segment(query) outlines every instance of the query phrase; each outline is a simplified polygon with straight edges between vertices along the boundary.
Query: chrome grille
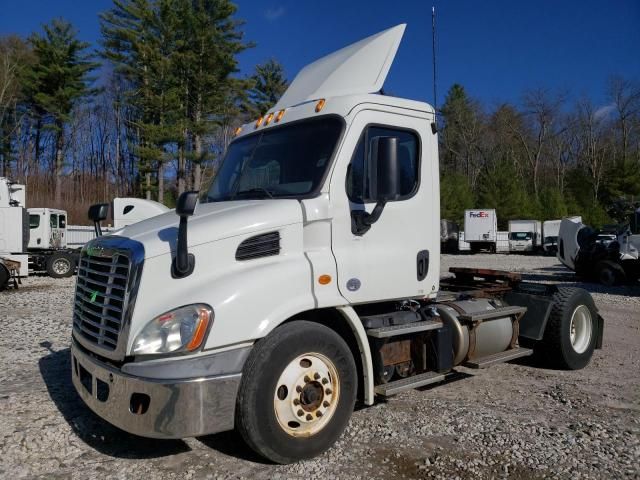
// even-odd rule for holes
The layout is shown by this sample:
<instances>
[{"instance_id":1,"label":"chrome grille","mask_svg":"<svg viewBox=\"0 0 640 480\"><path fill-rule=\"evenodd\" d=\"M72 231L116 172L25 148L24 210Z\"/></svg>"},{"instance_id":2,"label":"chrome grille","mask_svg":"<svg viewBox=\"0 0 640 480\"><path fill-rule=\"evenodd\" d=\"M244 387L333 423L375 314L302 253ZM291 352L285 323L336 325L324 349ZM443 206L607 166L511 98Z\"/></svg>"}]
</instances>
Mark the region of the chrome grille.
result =
<instances>
[{"instance_id":1,"label":"chrome grille","mask_svg":"<svg viewBox=\"0 0 640 480\"><path fill-rule=\"evenodd\" d=\"M128 282L130 271L130 261L128 256L122 253L112 251L111 256L95 256L83 251L79 262L74 305L73 323L76 331L87 340L105 349L113 351L118 345L118 339L121 332L126 310Z\"/></svg>"}]
</instances>

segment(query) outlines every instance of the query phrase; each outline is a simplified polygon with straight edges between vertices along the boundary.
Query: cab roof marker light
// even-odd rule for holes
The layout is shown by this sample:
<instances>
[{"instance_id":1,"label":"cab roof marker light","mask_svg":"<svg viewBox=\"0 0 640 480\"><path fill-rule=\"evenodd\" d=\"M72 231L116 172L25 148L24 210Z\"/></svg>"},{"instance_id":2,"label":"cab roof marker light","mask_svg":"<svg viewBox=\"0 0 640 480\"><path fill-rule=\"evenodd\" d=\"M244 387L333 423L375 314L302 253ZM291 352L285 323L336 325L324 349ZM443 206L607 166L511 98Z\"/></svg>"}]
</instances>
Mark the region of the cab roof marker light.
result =
<instances>
[{"instance_id":1,"label":"cab roof marker light","mask_svg":"<svg viewBox=\"0 0 640 480\"><path fill-rule=\"evenodd\" d=\"M237 127L235 131L234 136L238 136L240 134L242 130L242 126L238 126L240 127Z\"/></svg>"},{"instance_id":2,"label":"cab roof marker light","mask_svg":"<svg viewBox=\"0 0 640 480\"><path fill-rule=\"evenodd\" d=\"M261 115L257 121L256 120L255 128L256 128L260 127L263 121L264 117L262 116Z\"/></svg>"},{"instance_id":3,"label":"cab roof marker light","mask_svg":"<svg viewBox=\"0 0 640 480\"><path fill-rule=\"evenodd\" d=\"M273 118L274 117L274 113L272 112L267 115L265 123L265 126L269 124Z\"/></svg>"},{"instance_id":4,"label":"cab roof marker light","mask_svg":"<svg viewBox=\"0 0 640 480\"><path fill-rule=\"evenodd\" d=\"M324 107L326 102L325 99L320 99L317 103L315 108L315 112L317 113L321 111Z\"/></svg>"},{"instance_id":5,"label":"cab roof marker light","mask_svg":"<svg viewBox=\"0 0 640 480\"><path fill-rule=\"evenodd\" d=\"M285 109L283 109L279 111L275 119L275 121L276 123L280 121L284 115L285 111Z\"/></svg>"}]
</instances>

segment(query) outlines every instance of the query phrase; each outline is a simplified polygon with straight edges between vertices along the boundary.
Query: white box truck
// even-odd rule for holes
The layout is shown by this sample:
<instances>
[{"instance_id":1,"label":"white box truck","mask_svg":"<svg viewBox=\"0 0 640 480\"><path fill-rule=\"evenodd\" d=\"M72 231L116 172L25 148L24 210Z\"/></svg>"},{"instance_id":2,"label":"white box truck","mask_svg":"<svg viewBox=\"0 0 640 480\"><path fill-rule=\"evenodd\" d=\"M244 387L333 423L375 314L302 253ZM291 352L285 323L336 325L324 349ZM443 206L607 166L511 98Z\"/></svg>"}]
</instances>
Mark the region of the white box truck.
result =
<instances>
[{"instance_id":1,"label":"white box truck","mask_svg":"<svg viewBox=\"0 0 640 480\"><path fill-rule=\"evenodd\" d=\"M601 345L603 322L588 291L524 282L515 273L453 268L454 279L440 280L438 141L434 109L425 103L382 95L380 91L406 26L399 25L338 51L303 68L276 105L265 116L240 127L208 191L181 194L176 209L89 242L82 250L74 300L71 360L72 382L82 400L100 417L129 432L146 437L175 438L198 436L237 428L250 447L273 462L288 463L315 456L332 446L346 427L357 399L370 406L380 397L447 380L459 365L480 368L539 352L539 358L558 368L583 369ZM100 204L90 212L96 223L106 216Z\"/></svg>"},{"instance_id":2,"label":"white box truck","mask_svg":"<svg viewBox=\"0 0 640 480\"><path fill-rule=\"evenodd\" d=\"M464 237L465 241L469 243L471 252L476 253L483 250L495 253L497 248L497 217L495 209L470 209L465 211Z\"/></svg>"},{"instance_id":3,"label":"white box truck","mask_svg":"<svg viewBox=\"0 0 640 480\"><path fill-rule=\"evenodd\" d=\"M509 234L509 253L527 252L532 253L537 251L541 248L542 242L542 225L540 221L534 220L510 220L508 224Z\"/></svg>"}]
</instances>

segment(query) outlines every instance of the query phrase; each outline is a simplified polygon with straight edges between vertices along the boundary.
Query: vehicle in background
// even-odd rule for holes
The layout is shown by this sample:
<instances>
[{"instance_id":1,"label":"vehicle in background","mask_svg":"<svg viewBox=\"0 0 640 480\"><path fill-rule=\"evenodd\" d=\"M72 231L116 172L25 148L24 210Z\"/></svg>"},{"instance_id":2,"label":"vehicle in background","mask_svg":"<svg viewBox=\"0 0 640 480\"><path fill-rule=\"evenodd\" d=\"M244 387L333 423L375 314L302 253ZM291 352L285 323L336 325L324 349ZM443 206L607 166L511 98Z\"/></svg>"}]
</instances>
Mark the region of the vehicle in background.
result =
<instances>
[{"instance_id":1,"label":"vehicle in background","mask_svg":"<svg viewBox=\"0 0 640 480\"><path fill-rule=\"evenodd\" d=\"M546 254L556 256L558 249L558 236L562 219L556 220L548 220L542 223L543 249ZM572 216L567 218L575 222L582 222L582 216Z\"/></svg>"},{"instance_id":2,"label":"vehicle in background","mask_svg":"<svg viewBox=\"0 0 640 480\"><path fill-rule=\"evenodd\" d=\"M183 192L174 210L88 242L82 251L76 284L70 362L73 386L87 406L105 420L135 435L158 438L179 438L204 435L237 428L249 446L271 462L290 463L320 455L340 437L348 423L358 396L366 406L397 393L455 378L457 366L482 368L537 353L552 368L583 369L602 342L603 322L588 291L524 282L518 274L465 268L451 270L456 278L440 279L438 140L434 108L425 103L380 94L405 28L400 25L349 46L303 68L267 115L239 127L207 193ZM95 223L106 217L102 204L89 210ZM480 211L491 217L482 235L495 231L495 212Z\"/></svg>"},{"instance_id":3,"label":"vehicle in background","mask_svg":"<svg viewBox=\"0 0 640 480\"><path fill-rule=\"evenodd\" d=\"M557 258L566 266L582 277L598 281L604 285L609 286L627 282L636 282L640 276L640 209L630 216L628 224L619 226L613 233L609 225L605 232L594 229L580 222L575 222L569 219L563 219L560 227L558 252Z\"/></svg>"},{"instance_id":4,"label":"vehicle in background","mask_svg":"<svg viewBox=\"0 0 640 480\"><path fill-rule=\"evenodd\" d=\"M459 225L452 221L444 219L440 219L440 230L441 252L444 253L457 253L459 250Z\"/></svg>"},{"instance_id":5,"label":"vehicle in background","mask_svg":"<svg viewBox=\"0 0 640 480\"><path fill-rule=\"evenodd\" d=\"M469 243L471 252L476 253L483 250L495 253L497 249L497 217L495 209L470 209L465 211L465 225L464 229L465 235L465 241Z\"/></svg>"},{"instance_id":6,"label":"vehicle in background","mask_svg":"<svg viewBox=\"0 0 640 480\"><path fill-rule=\"evenodd\" d=\"M508 222L509 236L509 250L511 253L522 252L535 252L541 248L542 240L542 226L540 221L536 220L511 220Z\"/></svg>"},{"instance_id":7,"label":"vehicle in background","mask_svg":"<svg viewBox=\"0 0 640 480\"><path fill-rule=\"evenodd\" d=\"M4 288L12 278L16 285L20 279L32 274L45 274L54 278L70 277L75 272L80 251L80 247L72 248L68 243L68 216L65 210L49 208L26 208L26 190L25 185L13 183L8 178L0 177L0 256L3 260L0 266L0 289ZM113 210L114 222L119 229L138 221L166 212L167 208L157 202L133 198L116 198L113 202Z\"/></svg>"}]
</instances>

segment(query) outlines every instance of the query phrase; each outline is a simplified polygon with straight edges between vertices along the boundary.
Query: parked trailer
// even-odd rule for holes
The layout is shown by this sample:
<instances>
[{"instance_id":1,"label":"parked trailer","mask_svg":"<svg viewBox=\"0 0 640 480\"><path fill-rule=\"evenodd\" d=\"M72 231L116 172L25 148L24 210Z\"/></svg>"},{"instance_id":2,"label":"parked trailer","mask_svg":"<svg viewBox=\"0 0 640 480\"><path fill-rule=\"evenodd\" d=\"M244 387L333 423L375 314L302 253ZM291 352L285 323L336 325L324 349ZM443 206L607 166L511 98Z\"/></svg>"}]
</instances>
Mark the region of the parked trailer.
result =
<instances>
[{"instance_id":1,"label":"parked trailer","mask_svg":"<svg viewBox=\"0 0 640 480\"><path fill-rule=\"evenodd\" d=\"M474 253L484 250L494 253L497 251L497 218L495 209L471 209L465 211L465 241L470 244L470 251Z\"/></svg>"},{"instance_id":2,"label":"parked trailer","mask_svg":"<svg viewBox=\"0 0 640 480\"><path fill-rule=\"evenodd\" d=\"M344 432L359 394L365 406L405 390L438 383L454 376L457 365L481 368L533 354L554 368L577 369L585 367L602 343L603 322L588 291L524 282L517 273L453 268L454 280L440 281L438 141L434 108L424 103L379 94L406 26L400 25L338 51L304 68L264 119L243 125L230 145L213 182L199 204L197 191L181 194L176 209L91 241L83 249L76 285L70 367L75 390L92 411L119 428L140 436L163 438L199 436L237 428L250 447L272 462L289 463L316 456L330 447ZM100 205L90 212L97 223L104 217Z\"/></svg>"},{"instance_id":3,"label":"parked trailer","mask_svg":"<svg viewBox=\"0 0 640 480\"><path fill-rule=\"evenodd\" d=\"M496 252L499 253L509 253L509 248L508 231L497 231ZM471 250L471 245L465 241L465 236L464 231L459 231L459 250L467 252Z\"/></svg>"}]
</instances>

